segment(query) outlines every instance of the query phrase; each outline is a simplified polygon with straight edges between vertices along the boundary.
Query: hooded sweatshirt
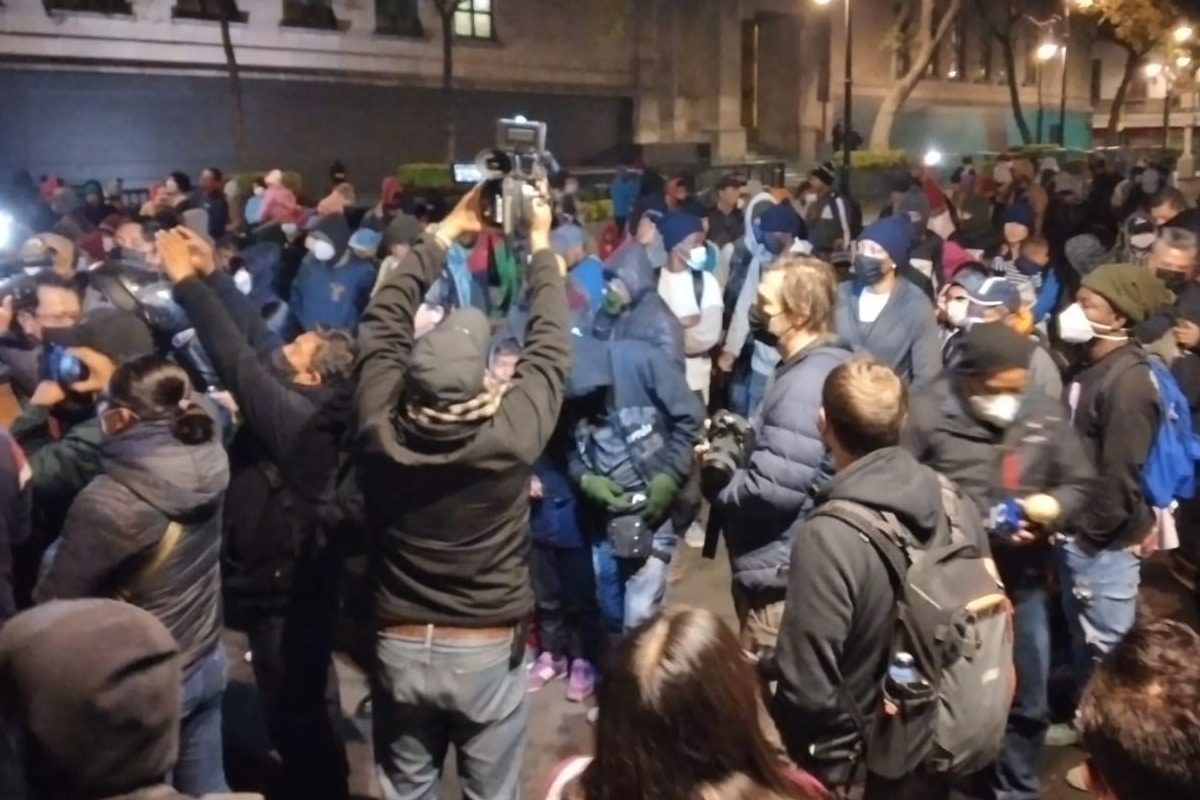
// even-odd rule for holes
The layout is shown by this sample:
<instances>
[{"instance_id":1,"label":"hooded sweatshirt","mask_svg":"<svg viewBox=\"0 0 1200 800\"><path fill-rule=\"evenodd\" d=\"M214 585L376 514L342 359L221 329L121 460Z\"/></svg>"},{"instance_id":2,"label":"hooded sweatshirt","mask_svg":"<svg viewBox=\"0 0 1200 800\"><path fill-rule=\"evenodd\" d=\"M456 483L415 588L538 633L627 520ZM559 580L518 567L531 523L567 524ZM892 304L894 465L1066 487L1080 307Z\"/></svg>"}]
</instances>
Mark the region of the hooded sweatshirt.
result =
<instances>
[{"instance_id":1,"label":"hooded sweatshirt","mask_svg":"<svg viewBox=\"0 0 1200 800\"><path fill-rule=\"evenodd\" d=\"M220 594L221 510L224 493L229 481L229 463L219 435L206 444L186 445L174 437L169 420L138 423L105 441L101 451L102 474L92 480L71 505L57 550L34 593L37 602L59 599L120 596L157 616L180 644L184 673L218 644L222 625ZM145 573L172 521L183 525L181 537L157 568Z\"/></svg>"},{"instance_id":2,"label":"hooded sweatshirt","mask_svg":"<svg viewBox=\"0 0 1200 800\"><path fill-rule=\"evenodd\" d=\"M635 241L630 241L618 248L609 260L604 271L606 282L616 278L624 284L631 297L630 303L617 314L602 309L597 313L593 329L595 338L608 341L639 340L661 348L683 371L686 361L683 328L678 319L659 294L657 275L645 248Z\"/></svg>"},{"instance_id":3,"label":"hooded sweatshirt","mask_svg":"<svg viewBox=\"0 0 1200 800\"><path fill-rule=\"evenodd\" d=\"M358 320L369 299L376 277L376 269L372 262L353 254L348 248L351 231L343 214L321 217L309 235L319 234L332 243L334 250L333 258L321 262L311 250L305 255L292 286L289 304L292 312L305 331L327 328L355 331Z\"/></svg>"}]
</instances>

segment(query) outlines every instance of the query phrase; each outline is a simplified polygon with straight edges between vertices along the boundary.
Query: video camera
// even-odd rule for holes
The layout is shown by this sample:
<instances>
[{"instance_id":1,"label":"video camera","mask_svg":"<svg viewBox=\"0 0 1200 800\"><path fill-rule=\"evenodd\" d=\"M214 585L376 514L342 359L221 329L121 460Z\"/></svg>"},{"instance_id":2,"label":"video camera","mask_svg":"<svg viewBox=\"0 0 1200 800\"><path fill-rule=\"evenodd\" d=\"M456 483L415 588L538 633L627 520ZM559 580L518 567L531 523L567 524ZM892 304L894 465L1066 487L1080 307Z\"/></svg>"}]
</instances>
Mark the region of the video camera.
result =
<instances>
[{"instance_id":1,"label":"video camera","mask_svg":"<svg viewBox=\"0 0 1200 800\"><path fill-rule=\"evenodd\" d=\"M532 211L532 201L538 194L538 182L559 171L558 163L546 147L547 124L518 117L497 119L495 147L480 152L476 159L476 165L484 181L482 203L482 210L485 221L502 230L509 236L527 231Z\"/></svg>"},{"instance_id":2,"label":"video camera","mask_svg":"<svg viewBox=\"0 0 1200 800\"><path fill-rule=\"evenodd\" d=\"M185 312L174 300L171 284L162 273L135 258L119 255L93 264L88 269L89 286L97 290L115 307L135 314L145 321L161 341L163 349L171 353L188 372L197 388L204 390L220 388L216 371L203 349Z\"/></svg>"},{"instance_id":3,"label":"video camera","mask_svg":"<svg viewBox=\"0 0 1200 800\"><path fill-rule=\"evenodd\" d=\"M743 466L747 455L753 448L753 428L748 419L723 409L710 418L706 432L708 447L701 464L701 479L706 495L717 493L729 483L735 471Z\"/></svg>"}]
</instances>

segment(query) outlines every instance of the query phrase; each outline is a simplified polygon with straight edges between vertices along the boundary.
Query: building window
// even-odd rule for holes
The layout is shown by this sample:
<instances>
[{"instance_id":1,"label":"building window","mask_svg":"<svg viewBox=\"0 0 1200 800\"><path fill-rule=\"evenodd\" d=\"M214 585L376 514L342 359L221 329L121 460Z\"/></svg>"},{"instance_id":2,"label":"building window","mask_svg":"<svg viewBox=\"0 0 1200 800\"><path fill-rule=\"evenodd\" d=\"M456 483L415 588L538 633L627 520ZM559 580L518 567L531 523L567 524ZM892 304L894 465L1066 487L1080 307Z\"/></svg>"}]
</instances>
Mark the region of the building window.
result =
<instances>
[{"instance_id":1,"label":"building window","mask_svg":"<svg viewBox=\"0 0 1200 800\"><path fill-rule=\"evenodd\" d=\"M974 73L975 81L981 83L991 83L993 79L994 39L989 28L985 23L981 28L978 48L976 52L977 56Z\"/></svg>"},{"instance_id":2,"label":"building window","mask_svg":"<svg viewBox=\"0 0 1200 800\"><path fill-rule=\"evenodd\" d=\"M240 11L235 0L176 0L171 14L174 18L208 20L221 21L221 7L227 3L230 7L230 21L244 23L248 16L245 12Z\"/></svg>"},{"instance_id":3,"label":"building window","mask_svg":"<svg viewBox=\"0 0 1200 800\"><path fill-rule=\"evenodd\" d=\"M454 14L454 36L464 38L491 40L495 38L491 0L464 0L457 8Z\"/></svg>"},{"instance_id":4,"label":"building window","mask_svg":"<svg viewBox=\"0 0 1200 800\"><path fill-rule=\"evenodd\" d=\"M418 38L424 37L424 29L420 20L419 7L419 0L375 0L376 24L376 33L394 36Z\"/></svg>"},{"instance_id":5,"label":"building window","mask_svg":"<svg viewBox=\"0 0 1200 800\"><path fill-rule=\"evenodd\" d=\"M47 11L88 12L104 14L131 15L132 11L129 0L44 0L44 5Z\"/></svg>"},{"instance_id":6,"label":"building window","mask_svg":"<svg viewBox=\"0 0 1200 800\"><path fill-rule=\"evenodd\" d=\"M1022 78L1022 85L1026 87L1033 87L1037 85L1040 79L1043 66L1037 57L1037 50L1039 46L1037 39L1030 41L1022 37L1017 46L1017 53L1024 53L1024 70Z\"/></svg>"},{"instance_id":7,"label":"building window","mask_svg":"<svg viewBox=\"0 0 1200 800\"><path fill-rule=\"evenodd\" d=\"M926 76L936 80L941 79L944 74L942 70L943 62L941 47L936 47L933 51L932 57L926 70ZM929 33L931 40L936 36L940 18L936 12L930 22L931 27Z\"/></svg>"},{"instance_id":8,"label":"building window","mask_svg":"<svg viewBox=\"0 0 1200 800\"><path fill-rule=\"evenodd\" d=\"M967 80L966 36L967 32L967 18L961 14L949 31L945 47L947 68L945 74L945 79L951 81L963 81Z\"/></svg>"},{"instance_id":9,"label":"building window","mask_svg":"<svg viewBox=\"0 0 1200 800\"><path fill-rule=\"evenodd\" d=\"M326 30L340 30L342 26L332 10L332 0L284 0L282 25L287 26Z\"/></svg>"}]
</instances>

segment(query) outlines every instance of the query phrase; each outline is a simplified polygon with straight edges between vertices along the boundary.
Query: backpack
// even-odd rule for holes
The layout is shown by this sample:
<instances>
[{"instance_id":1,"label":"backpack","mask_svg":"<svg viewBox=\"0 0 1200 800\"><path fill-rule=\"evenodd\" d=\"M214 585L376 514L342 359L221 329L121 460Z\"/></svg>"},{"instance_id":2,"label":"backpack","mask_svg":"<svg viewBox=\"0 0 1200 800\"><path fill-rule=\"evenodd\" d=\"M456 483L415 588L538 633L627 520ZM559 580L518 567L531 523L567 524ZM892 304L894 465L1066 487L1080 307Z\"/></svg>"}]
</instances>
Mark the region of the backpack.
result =
<instances>
[{"instance_id":1,"label":"backpack","mask_svg":"<svg viewBox=\"0 0 1200 800\"><path fill-rule=\"evenodd\" d=\"M963 777L990 765L999 753L1014 692L1012 606L989 558L962 530L961 515L968 506L953 483L938 474L945 514L932 540L919 547L895 516L848 500L833 499L817 507L811 514L836 518L855 529L879 554L887 570L896 595L895 618L888 663L901 651L912 655L922 684L897 688L884 676L880 706L871 722L864 718L857 703L841 685L842 703L857 722L865 748L863 761L870 772L888 779L899 779L919 768Z\"/></svg>"},{"instance_id":2,"label":"backpack","mask_svg":"<svg viewBox=\"0 0 1200 800\"><path fill-rule=\"evenodd\" d=\"M1200 438L1193 429L1190 406L1177 381L1166 364L1156 357L1141 354L1126 367L1110 369L1096 398L1105 395L1117 377L1127 369L1137 364L1145 364L1149 368L1150 378L1160 399L1161 417L1160 424L1148 457L1142 468L1142 488L1151 506L1156 509L1169 509L1174 501L1189 499L1195 496L1196 482L1196 462L1200 460Z\"/></svg>"}]
</instances>

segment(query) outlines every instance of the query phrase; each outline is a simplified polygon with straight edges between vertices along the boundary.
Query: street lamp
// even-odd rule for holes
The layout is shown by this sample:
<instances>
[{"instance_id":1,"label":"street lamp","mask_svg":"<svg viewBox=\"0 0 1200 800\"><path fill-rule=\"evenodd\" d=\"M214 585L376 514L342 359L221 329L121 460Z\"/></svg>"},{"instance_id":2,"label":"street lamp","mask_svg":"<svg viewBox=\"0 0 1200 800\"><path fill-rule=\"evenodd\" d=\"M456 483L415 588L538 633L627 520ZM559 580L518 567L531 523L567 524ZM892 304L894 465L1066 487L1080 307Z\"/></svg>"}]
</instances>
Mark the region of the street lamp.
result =
<instances>
[{"instance_id":1,"label":"street lamp","mask_svg":"<svg viewBox=\"0 0 1200 800\"><path fill-rule=\"evenodd\" d=\"M1041 144L1043 140L1044 120L1045 114L1043 88L1044 64L1059 53L1059 45L1053 42L1047 41L1038 46L1035 52L1037 62L1037 99L1038 107L1037 111L1036 138L1037 143Z\"/></svg>"},{"instance_id":2,"label":"street lamp","mask_svg":"<svg viewBox=\"0 0 1200 800\"><path fill-rule=\"evenodd\" d=\"M839 184L841 193L848 198L850 193L850 183L852 127L852 59L853 33L851 13L851 0L842 0L843 5L844 45L844 81L842 126L843 130L842 153L842 166ZM829 6L832 0L812 0L819 6Z\"/></svg>"}]
</instances>

